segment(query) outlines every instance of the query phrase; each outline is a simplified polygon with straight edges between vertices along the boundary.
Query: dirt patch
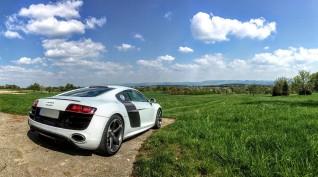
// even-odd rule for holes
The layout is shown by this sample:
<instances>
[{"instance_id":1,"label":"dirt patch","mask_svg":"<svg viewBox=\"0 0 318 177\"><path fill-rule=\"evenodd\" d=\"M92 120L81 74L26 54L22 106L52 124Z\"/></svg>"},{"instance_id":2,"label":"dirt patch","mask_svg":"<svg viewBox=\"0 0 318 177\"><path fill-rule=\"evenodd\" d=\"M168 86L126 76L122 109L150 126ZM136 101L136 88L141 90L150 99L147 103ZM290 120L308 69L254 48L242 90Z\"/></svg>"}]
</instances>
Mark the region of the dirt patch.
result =
<instances>
[{"instance_id":1,"label":"dirt patch","mask_svg":"<svg viewBox=\"0 0 318 177\"><path fill-rule=\"evenodd\" d=\"M94 177L103 176L130 176L133 168L133 163L143 142L155 130L149 130L123 143L121 148L117 154L111 157L106 157L97 155L90 151L80 150L69 144L57 142L45 139L41 139L32 132L29 129L26 116L18 116L0 113L0 176L60 176L90 176ZM173 122L173 119L163 119L163 127Z\"/></svg>"},{"instance_id":2,"label":"dirt patch","mask_svg":"<svg viewBox=\"0 0 318 177\"><path fill-rule=\"evenodd\" d=\"M24 93L16 91L2 90L0 90L0 94L27 94L25 93Z\"/></svg>"}]
</instances>

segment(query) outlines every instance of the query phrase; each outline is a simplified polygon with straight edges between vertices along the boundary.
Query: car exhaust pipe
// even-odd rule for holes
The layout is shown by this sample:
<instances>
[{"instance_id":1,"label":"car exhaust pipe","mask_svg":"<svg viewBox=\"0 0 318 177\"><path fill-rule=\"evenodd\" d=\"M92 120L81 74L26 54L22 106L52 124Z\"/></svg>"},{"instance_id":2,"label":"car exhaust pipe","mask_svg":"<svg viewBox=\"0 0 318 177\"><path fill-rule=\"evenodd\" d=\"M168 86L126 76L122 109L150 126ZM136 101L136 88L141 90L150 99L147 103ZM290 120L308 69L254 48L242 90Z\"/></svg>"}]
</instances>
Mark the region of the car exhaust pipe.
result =
<instances>
[{"instance_id":1,"label":"car exhaust pipe","mask_svg":"<svg viewBox=\"0 0 318 177\"><path fill-rule=\"evenodd\" d=\"M79 142L84 142L86 138L85 137L84 135L75 133L74 135L73 133L71 137L74 141Z\"/></svg>"}]
</instances>

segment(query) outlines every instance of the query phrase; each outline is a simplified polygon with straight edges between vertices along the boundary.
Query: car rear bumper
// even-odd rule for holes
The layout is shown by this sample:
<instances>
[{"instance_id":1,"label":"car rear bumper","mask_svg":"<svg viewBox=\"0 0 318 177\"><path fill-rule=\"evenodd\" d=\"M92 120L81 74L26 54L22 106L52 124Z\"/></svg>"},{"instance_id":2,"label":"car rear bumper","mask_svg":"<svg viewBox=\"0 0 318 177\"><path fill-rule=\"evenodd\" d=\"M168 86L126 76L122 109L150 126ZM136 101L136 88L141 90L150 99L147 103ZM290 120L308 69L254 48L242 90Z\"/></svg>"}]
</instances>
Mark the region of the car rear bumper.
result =
<instances>
[{"instance_id":1,"label":"car rear bumper","mask_svg":"<svg viewBox=\"0 0 318 177\"><path fill-rule=\"evenodd\" d=\"M34 120L32 120L29 116L28 121L28 123L30 127L30 129L42 135L52 139L59 140L65 140L69 141L76 146L82 149L93 150L97 149L100 143L103 132L106 124L109 118L104 117L96 115L94 115L87 129L83 130L77 130L67 129L56 127L49 125L43 124ZM84 137L82 138L79 137Z\"/></svg>"}]
</instances>

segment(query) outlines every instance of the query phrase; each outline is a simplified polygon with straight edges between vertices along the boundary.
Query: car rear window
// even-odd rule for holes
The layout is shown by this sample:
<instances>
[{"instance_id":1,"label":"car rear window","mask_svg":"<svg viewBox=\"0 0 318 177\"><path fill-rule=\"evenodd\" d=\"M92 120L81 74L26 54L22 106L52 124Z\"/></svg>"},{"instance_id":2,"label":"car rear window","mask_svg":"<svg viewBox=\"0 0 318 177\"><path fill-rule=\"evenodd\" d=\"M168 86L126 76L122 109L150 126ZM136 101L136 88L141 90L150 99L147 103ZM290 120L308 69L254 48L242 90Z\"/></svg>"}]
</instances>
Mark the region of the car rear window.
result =
<instances>
[{"instance_id":1,"label":"car rear window","mask_svg":"<svg viewBox=\"0 0 318 177\"><path fill-rule=\"evenodd\" d=\"M82 97L94 97L100 95L109 91L113 89L114 88L102 87L97 87L93 88L85 88L81 89L68 92L58 95L61 96L65 96Z\"/></svg>"}]
</instances>

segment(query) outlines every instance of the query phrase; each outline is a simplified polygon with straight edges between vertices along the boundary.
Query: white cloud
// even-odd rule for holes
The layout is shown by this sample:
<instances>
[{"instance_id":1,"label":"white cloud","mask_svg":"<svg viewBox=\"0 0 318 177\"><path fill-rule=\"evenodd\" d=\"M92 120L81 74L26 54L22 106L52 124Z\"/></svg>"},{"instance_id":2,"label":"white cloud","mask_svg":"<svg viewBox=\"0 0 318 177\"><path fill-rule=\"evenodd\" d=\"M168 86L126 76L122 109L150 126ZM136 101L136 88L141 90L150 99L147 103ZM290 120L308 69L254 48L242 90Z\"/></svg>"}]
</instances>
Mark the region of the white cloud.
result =
<instances>
[{"instance_id":1,"label":"white cloud","mask_svg":"<svg viewBox=\"0 0 318 177\"><path fill-rule=\"evenodd\" d=\"M177 63L173 65L172 68L178 71L182 71L187 70L195 71L199 69L201 67L197 64L179 64Z\"/></svg>"},{"instance_id":2,"label":"white cloud","mask_svg":"<svg viewBox=\"0 0 318 177\"><path fill-rule=\"evenodd\" d=\"M54 4L53 3L47 4L34 4L29 6L29 8L23 8L18 12L19 16L21 16L38 19L44 19L52 17L59 17L69 19L74 18L78 18L80 17L78 9L82 6L83 2L84 1L78 0L73 0L69 1L64 1L58 2Z\"/></svg>"},{"instance_id":3,"label":"white cloud","mask_svg":"<svg viewBox=\"0 0 318 177\"><path fill-rule=\"evenodd\" d=\"M58 59L68 60L85 59L97 59L102 56L102 55L106 50L104 45L103 44L94 42L90 39L82 39L78 41L68 41L64 39L47 39L42 41L42 45L46 51L45 52L45 56L49 58Z\"/></svg>"},{"instance_id":4,"label":"white cloud","mask_svg":"<svg viewBox=\"0 0 318 177\"><path fill-rule=\"evenodd\" d=\"M236 69L243 70L247 69L248 65L247 61L240 59L236 59L228 63L228 67L231 68Z\"/></svg>"},{"instance_id":5,"label":"white cloud","mask_svg":"<svg viewBox=\"0 0 318 177\"><path fill-rule=\"evenodd\" d=\"M178 50L179 52L184 53L192 53L193 51L194 50L188 47L182 47L180 46Z\"/></svg>"},{"instance_id":6,"label":"white cloud","mask_svg":"<svg viewBox=\"0 0 318 177\"><path fill-rule=\"evenodd\" d=\"M33 59L26 57L21 57L23 58L18 59L20 60L14 61L15 63L23 65L23 64L26 65L41 63L42 65L46 65L44 61L46 61L42 58L38 57Z\"/></svg>"},{"instance_id":7,"label":"white cloud","mask_svg":"<svg viewBox=\"0 0 318 177\"><path fill-rule=\"evenodd\" d=\"M170 12L165 13L164 17L170 21L171 21L172 15L173 17L173 12L169 11Z\"/></svg>"},{"instance_id":8,"label":"white cloud","mask_svg":"<svg viewBox=\"0 0 318 177\"><path fill-rule=\"evenodd\" d=\"M0 72L2 75L7 74L11 74L16 77L29 77L38 75L42 75L49 76L53 75L53 73L45 71L38 69L33 69L25 68L17 66L12 66L9 65L5 66L0 66L1 72Z\"/></svg>"},{"instance_id":9,"label":"white cloud","mask_svg":"<svg viewBox=\"0 0 318 177\"><path fill-rule=\"evenodd\" d=\"M159 56L157 59L157 60L162 61L172 61L176 58L175 57L168 55L164 55L166 56Z\"/></svg>"},{"instance_id":10,"label":"white cloud","mask_svg":"<svg viewBox=\"0 0 318 177\"><path fill-rule=\"evenodd\" d=\"M220 53L213 55L209 55L207 54L205 55L200 58L193 60L202 67L211 67L211 66L213 67L222 68L226 67L226 63L224 62L223 55Z\"/></svg>"},{"instance_id":11,"label":"white cloud","mask_svg":"<svg viewBox=\"0 0 318 177\"><path fill-rule=\"evenodd\" d=\"M54 62L54 66L61 68L68 73L71 73L70 77L71 77L79 79L82 77L76 77L76 74L79 72L84 75L88 75L98 77L100 77L101 74L105 75L106 74L119 74L122 72L131 70L131 66L126 64L121 64L113 62L108 62L92 60L79 60L73 59L75 60L66 60L57 62L57 61Z\"/></svg>"},{"instance_id":12,"label":"white cloud","mask_svg":"<svg viewBox=\"0 0 318 177\"><path fill-rule=\"evenodd\" d=\"M3 84L15 84L21 86L26 86L34 83L35 82L46 83L51 86L53 80L58 79L58 76L51 72L42 70L43 69L29 68L23 68L25 67L6 65L8 66L0 66L0 76L1 80L0 85Z\"/></svg>"},{"instance_id":13,"label":"white cloud","mask_svg":"<svg viewBox=\"0 0 318 177\"><path fill-rule=\"evenodd\" d=\"M31 5L27 8L22 8L19 13L13 14L7 17L5 24L8 31L16 32L21 31L27 34L31 34L40 35L48 37L63 37L68 36L74 34L84 34L86 29L93 29L97 26L102 27L106 22L106 18L104 17L97 19L94 17L89 17L86 21L86 25L78 19L80 18L79 9L83 5L83 1L73 0L68 0L55 3L43 4L35 4Z\"/></svg>"},{"instance_id":14,"label":"white cloud","mask_svg":"<svg viewBox=\"0 0 318 177\"><path fill-rule=\"evenodd\" d=\"M94 18L96 17L91 17L87 19L86 20L86 27L92 29L96 28L94 27L96 26L101 27L106 23L106 19L107 18L103 17L99 19Z\"/></svg>"},{"instance_id":15,"label":"white cloud","mask_svg":"<svg viewBox=\"0 0 318 177\"><path fill-rule=\"evenodd\" d=\"M77 41L69 41L61 39L54 39L50 40L43 40L42 44L45 50L45 56L52 62L52 66L60 68L68 74L69 74L68 78L72 78L78 82L81 80L81 76L76 75L79 71L83 75L88 75L97 81L96 78L106 77L106 74L116 74L120 75L121 73L129 71L132 67L128 64L124 64L112 62L103 61L103 55L106 50L104 46L100 43L93 42L91 39L84 39Z\"/></svg>"},{"instance_id":16,"label":"white cloud","mask_svg":"<svg viewBox=\"0 0 318 177\"><path fill-rule=\"evenodd\" d=\"M210 15L206 13L198 12L191 20L191 28L192 34L194 38L207 43L213 43L221 41L226 41L230 39L227 37L231 35L240 38L249 38L262 40L270 36L272 32L276 31L276 22L266 22L265 18L251 19L250 21L244 22L234 19L228 19L217 16Z\"/></svg>"},{"instance_id":17,"label":"white cloud","mask_svg":"<svg viewBox=\"0 0 318 177\"><path fill-rule=\"evenodd\" d=\"M157 60L138 60L137 62L139 65L148 67L161 68L163 65L161 61Z\"/></svg>"},{"instance_id":18,"label":"white cloud","mask_svg":"<svg viewBox=\"0 0 318 177\"><path fill-rule=\"evenodd\" d=\"M164 55L166 56L160 56L156 58L158 59L152 60L138 60L137 63L142 66L151 67L159 69L165 69L164 67L164 63L162 62L170 62L174 60L175 58L175 57L168 55Z\"/></svg>"},{"instance_id":19,"label":"white cloud","mask_svg":"<svg viewBox=\"0 0 318 177\"><path fill-rule=\"evenodd\" d=\"M121 52L127 52L127 51L136 49L136 47L132 45L124 43L123 44L119 46L115 46L116 49Z\"/></svg>"},{"instance_id":20,"label":"white cloud","mask_svg":"<svg viewBox=\"0 0 318 177\"><path fill-rule=\"evenodd\" d=\"M269 46L266 46L262 49L266 50L269 50Z\"/></svg>"},{"instance_id":21,"label":"white cloud","mask_svg":"<svg viewBox=\"0 0 318 177\"><path fill-rule=\"evenodd\" d=\"M5 25L7 29L7 31L11 31L12 32L14 30L22 30L24 25L25 25L23 21L19 21L18 16L17 14L13 14L9 16L7 16L6 22L5 20Z\"/></svg>"},{"instance_id":22,"label":"white cloud","mask_svg":"<svg viewBox=\"0 0 318 177\"><path fill-rule=\"evenodd\" d=\"M251 60L252 63L263 65L272 65L284 67L288 68L298 64L304 64L308 65L315 62L318 62L318 49L306 49L302 47L298 48L299 49L291 47L288 49L278 49L271 53L263 53L255 54L254 56Z\"/></svg>"},{"instance_id":23,"label":"white cloud","mask_svg":"<svg viewBox=\"0 0 318 177\"><path fill-rule=\"evenodd\" d=\"M160 78L165 78L171 81L197 81L218 79L233 80L241 79L252 80L258 79L261 80L273 80L280 76L291 77L296 75L298 70L303 69L314 69L318 70L318 49L294 48L291 47L287 49L278 49L270 53L256 53L253 57L245 59L235 59L233 60L225 58L222 53L212 54L207 54L195 59L189 63L173 63L169 65L165 65L157 60L143 61L144 66L145 65L151 66L156 69L166 68L165 72L160 72ZM155 77L154 73L151 77Z\"/></svg>"},{"instance_id":24,"label":"white cloud","mask_svg":"<svg viewBox=\"0 0 318 177\"><path fill-rule=\"evenodd\" d=\"M136 33L133 37L136 39L143 41L145 41L144 37L140 34Z\"/></svg>"},{"instance_id":25,"label":"white cloud","mask_svg":"<svg viewBox=\"0 0 318 177\"><path fill-rule=\"evenodd\" d=\"M4 36L11 39L17 38L18 39L23 39L22 36L17 32L8 30L2 34L4 35Z\"/></svg>"},{"instance_id":26,"label":"white cloud","mask_svg":"<svg viewBox=\"0 0 318 177\"><path fill-rule=\"evenodd\" d=\"M65 36L75 33L80 34L84 34L85 32L85 25L81 22L77 20L71 20L65 21L59 20L53 17L52 17L44 19L38 20L32 21L34 20L30 20L23 30L26 34L33 34L42 35L50 37L54 37Z\"/></svg>"},{"instance_id":27,"label":"white cloud","mask_svg":"<svg viewBox=\"0 0 318 177\"><path fill-rule=\"evenodd\" d=\"M318 70L318 49L307 49L302 47L298 48L291 47L287 49L278 49L272 52L264 53L256 53L253 57L245 59L237 59L231 60L225 59L222 54L208 54L201 57L193 60L193 61L199 68L184 67L185 70L188 69L188 73L194 73L193 76L194 78L202 80L221 79L249 79L256 80L254 79L265 80L273 80L279 77L283 76L288 77L292 77L296 75L299 70L304 69L308 70L311 69ZM186 75L187 71L185 73L185 77L191 77ZM194 63L189 63L188 65L192 65Z\"/></svg>"}]
</instances>

